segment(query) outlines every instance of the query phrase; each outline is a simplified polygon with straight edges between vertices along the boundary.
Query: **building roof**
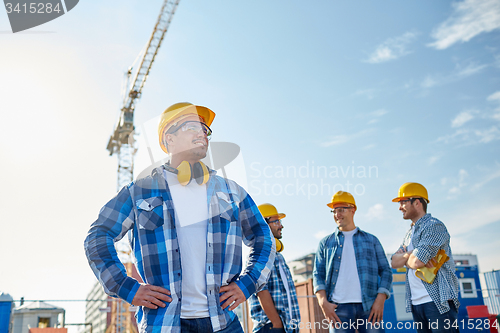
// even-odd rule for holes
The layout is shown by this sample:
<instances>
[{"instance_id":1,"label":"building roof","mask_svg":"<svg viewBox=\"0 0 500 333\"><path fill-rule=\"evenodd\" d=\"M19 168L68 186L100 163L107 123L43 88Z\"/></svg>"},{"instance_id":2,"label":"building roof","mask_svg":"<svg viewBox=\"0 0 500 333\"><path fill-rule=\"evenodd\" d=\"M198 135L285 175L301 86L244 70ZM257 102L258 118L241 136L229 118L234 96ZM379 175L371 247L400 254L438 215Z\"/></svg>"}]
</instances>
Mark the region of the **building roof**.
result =
<instances>
[{"instance_id":1,"label":"building roof","mask_svg":"<svg viewBox=\"0 0 500 333\"><path fill-rule=\"evenodd\" d=\"M34 301L36 302L27 303L14 309L15 312L36 311L43 310L59 310L56 312L62 312L66 311L63 308L57 307L48 303L47 303L40 301Z\"/></svg>"},{"instance_id":2,"label":"building roof","mask_svg":"<svg viewBox=\"0 0 500 333\"><path fill-rule=\"evenodd\" d=\"M8 293L0 292L0 301L13 301L13 298Z\"/></svg>"}]
</instances>

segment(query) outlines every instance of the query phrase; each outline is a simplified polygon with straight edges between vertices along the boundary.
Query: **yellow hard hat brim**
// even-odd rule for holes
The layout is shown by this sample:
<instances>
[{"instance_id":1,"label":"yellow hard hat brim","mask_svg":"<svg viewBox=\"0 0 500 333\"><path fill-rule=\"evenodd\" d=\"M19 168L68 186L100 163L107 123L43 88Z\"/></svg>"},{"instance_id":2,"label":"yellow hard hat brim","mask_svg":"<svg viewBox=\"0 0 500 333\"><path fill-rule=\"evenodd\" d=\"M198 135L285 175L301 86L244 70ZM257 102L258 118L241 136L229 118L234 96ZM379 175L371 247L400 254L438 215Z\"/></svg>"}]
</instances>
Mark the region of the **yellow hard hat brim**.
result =
<instances>
[{"instance_id":1,"label":"yellow hard hat brim","mask_svg":"<svg viewBox=\"0 0 500 333\"><path fill-rule=\"evenodd\" d=\"M357 209L356 205L354 205L351 203L337 202L333 202L335 203L328 203L327 206L332 209L333 209L335 204L343 203L349 206L353 207Z\"/></svg>"},{"instance_id":2,"label":"yellow hard hat brim","mask_svg":"<svg viewBox=\"0 0 500 333\"><path fill-rule=\"evenodd\" d=\"M286 217L286 214L282 213L277 213L279 214L269 216L265 218L277 217L278 219L282 219Z\"/></svg>"}]
</instances>

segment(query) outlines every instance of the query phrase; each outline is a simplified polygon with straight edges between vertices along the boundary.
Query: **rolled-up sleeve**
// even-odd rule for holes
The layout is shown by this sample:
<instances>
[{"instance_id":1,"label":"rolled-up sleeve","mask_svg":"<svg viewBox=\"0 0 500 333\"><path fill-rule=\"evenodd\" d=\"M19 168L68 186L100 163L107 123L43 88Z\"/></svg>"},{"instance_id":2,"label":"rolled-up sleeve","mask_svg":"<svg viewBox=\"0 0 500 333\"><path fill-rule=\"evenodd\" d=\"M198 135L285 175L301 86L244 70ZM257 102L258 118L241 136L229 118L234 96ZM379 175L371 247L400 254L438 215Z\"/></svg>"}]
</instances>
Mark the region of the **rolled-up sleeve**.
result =
<instances>
[{"instance_id":1,"label":"rolled-up sleeve","mask_svg":"<svg viewBox=\"0 0 500 333\"><path fill-rule=\"evenodd\" d=\"M326 290L326 262L325 253L324 249L326 241L324 238L319 244L317 252L315 258L313 273L313 281L314 293L315 293L321 290Z\"/></svg>"}]
</instances>

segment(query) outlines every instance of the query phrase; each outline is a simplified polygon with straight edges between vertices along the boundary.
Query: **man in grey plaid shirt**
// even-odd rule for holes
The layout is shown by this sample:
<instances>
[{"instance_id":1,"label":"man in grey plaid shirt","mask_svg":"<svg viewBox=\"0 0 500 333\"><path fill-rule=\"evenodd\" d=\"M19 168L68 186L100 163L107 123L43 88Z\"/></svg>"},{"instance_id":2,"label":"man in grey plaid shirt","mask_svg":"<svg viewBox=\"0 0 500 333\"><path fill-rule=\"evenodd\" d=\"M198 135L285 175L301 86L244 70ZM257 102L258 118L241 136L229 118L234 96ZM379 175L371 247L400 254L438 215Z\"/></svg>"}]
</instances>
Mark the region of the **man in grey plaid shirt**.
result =
<instances>
[{"instance_id":1,"label":"man in grey plaid shirt","mask_svg":"<svg viewBox=\"0 0 500 333\"><path fill-rule=\"evenodd\" d=\"M426 188L419 183L405 183L400 187L398 195L392 202L399 202L399 209L403 214L403 218L413 221L398 251L392 257L391 262L393 268L407 267L406 280L406 311L412 313L416 325L417 333L458 332L457 318L459 305L458 296L458 280L455 274L455 268L450 245L450 236L445 225L440 221L426 212L429 201ZM417 277L416 270L426 267L433 269L437 264L436 257L439 250L444 250L449 259L439 269L433 281L429 283Z\"/></svg>"}]
</instances>

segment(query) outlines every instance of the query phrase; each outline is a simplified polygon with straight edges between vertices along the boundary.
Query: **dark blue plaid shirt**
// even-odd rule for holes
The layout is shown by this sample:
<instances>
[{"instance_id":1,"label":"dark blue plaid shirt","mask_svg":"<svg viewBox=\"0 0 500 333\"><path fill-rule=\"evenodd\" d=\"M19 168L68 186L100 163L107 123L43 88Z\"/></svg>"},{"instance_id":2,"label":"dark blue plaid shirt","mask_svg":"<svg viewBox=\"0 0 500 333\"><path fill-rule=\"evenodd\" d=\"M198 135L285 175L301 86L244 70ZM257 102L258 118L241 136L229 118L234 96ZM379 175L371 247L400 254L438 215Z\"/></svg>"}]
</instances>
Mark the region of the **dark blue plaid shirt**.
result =
<instances>
[{"instance_id":1,"label":"dark blue plaid shirt","mask_svg":"<svg viewBox=\"0 0 500 333\"><path fill-rule=\"evenodd\" d=\"M175 213L168 185L163 175L163 166L152 171L152 175L138 180L121 189L119 193L101 209L98 219L92 224L85 242L86 254L92 269L108 295L119 297L131 303L140 285L136 280L128 276L124 266L118 258L114 243L123 238L130 229L132 233L131 245L135 254L137 270L145 283L166 288L171 292L172 302L165 307L154 310L140 307L137 315L140 332L180 332L182 264L175 226ZM214 332L226 328L236 316L231 310L222 310L219 300L219 289L234 281L243 292L247 298L266 283L274 262L275 250L274 240L269 228L252 199L241 187L234 182L215 175L212 170L207 186L208 216L206 271L208 309ZM247 266L242 274L242 241L252 249Z\"/></svg>"},{"instance_id":2,"label":"dark blue plaid shirt","mask_svg":"<svg viewBox=\"0 0 500 333\"><path fill-rule=\"evenodd\" d=\"M300 314L295 287L292 276L283 256L279 253L276 253L275 263L268 281L263 290L268 290L274 303L275 307L287 333L298 332L297 328L300 322ZM249 299L251 314L254 326L252 331L256 332L268 323L271 323L261 306L256 294L253 294ZM285 273L290 293L290 298L291 304L289 304L287 295L284 283L281 277L279 266L280 262ZM292 316L291 318L289 308L291 311Z\"/></svg>"},{"instance_id":3,"label":"dark blue plaid shirt","mask_svg":"<svg viewBox=\"0 0 500 333\"><path fill-rule=\"evenodd\" d=\"M353 245L355 254L356 262L362 294L362 303L364 311L369 311L379 293L385 293L389 299L392 280L392 272L383 248L377 237L358 228L353 237ZM343 246L345 237L341 231L337 229L335 232L321 240L316 254L313 275L314 292L321 290L325 290L328 302L332 302L331 296L338 278Z\"/></svg>"}]
</instances>

